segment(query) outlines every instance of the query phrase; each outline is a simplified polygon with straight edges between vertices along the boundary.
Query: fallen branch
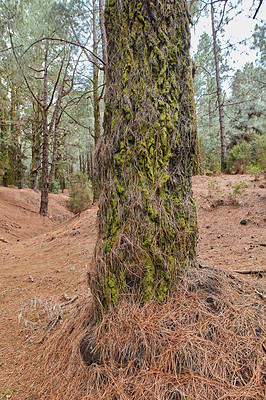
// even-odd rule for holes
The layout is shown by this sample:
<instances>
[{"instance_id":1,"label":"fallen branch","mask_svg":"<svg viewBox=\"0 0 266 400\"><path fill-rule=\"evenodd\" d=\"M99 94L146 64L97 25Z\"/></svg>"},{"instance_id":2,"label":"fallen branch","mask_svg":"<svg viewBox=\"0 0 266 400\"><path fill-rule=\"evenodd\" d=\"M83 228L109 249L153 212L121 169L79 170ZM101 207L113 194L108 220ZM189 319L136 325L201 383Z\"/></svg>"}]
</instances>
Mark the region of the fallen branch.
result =
<instances>
[{"instance_id":1,"label":"fallen branch","mask_svg":"<svg viewBox=\"0 0 266 400\"><path fill-rule=\"evenodd\" d=\"M241 270L243 271L238 270L234 270L235 273L244 274L251 274L266 273L266 270L264 269L260 270Z\"/></svg>"}]
</instances>

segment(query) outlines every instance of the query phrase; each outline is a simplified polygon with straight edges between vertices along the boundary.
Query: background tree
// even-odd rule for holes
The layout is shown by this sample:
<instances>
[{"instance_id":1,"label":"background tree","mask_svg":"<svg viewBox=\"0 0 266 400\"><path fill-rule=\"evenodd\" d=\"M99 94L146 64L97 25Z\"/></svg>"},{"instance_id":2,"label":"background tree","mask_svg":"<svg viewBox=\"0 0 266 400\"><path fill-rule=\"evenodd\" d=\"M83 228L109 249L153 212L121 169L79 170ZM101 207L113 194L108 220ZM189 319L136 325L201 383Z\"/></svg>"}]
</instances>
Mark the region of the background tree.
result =
<instances>
[{"instance_id":1,"label":"background tree","mask_svg":"<svg viewBox=\"0 0 266 400\"><path fill-rule=\"evenodd\" d=\"M100 104L103 86L97 81L92 91L93 83L92 69L89 63L94 62L93 55L82 43L85 37L88 42L93 32L93 23L93 15L90 2L75 0L70 2L49 0L44 9L38 0L31 0L11 3L0 8L2 17L5 23L2 47L6 65L15 63L9 50L12 46L17 65L14 75L14 82L19 82L20 88L21 105L19 111L26 115L24 128L14 126L15 121L20 123L20 119L16 117L11 127L11 120L3 122L1 132L1 145L5 146L9 143L9 149L15 138L22 138L27 148L30 141L31 150L31 167L27 158L25 167L31 168L30 177L30 186L36 190L39 184L38 178L40 171L42 176L42 197L40 211L42 215L47 215L48 199L48 192L55 175L59 178L64 173L68 179L72 170L79 168L79 153L83 148L81 157L87 157L87 148L95 129L99 128ZM3 82L3 93L2 99L7 98L7 107L11 98L15 101L15 86L11 96L10 73ZM93 124L91 113L92 109L89 102L93 102L94 93L98 94L98 105L97 124ZM61 144L66 143L65 135L74 136L68 142L76 143L70 152L68 145L64 151ZM7 158L2 157L4 167L2 175L7 173L6 160L10 159L7 148L5 152ZM61 162L58 157L58 152L70 158ZM13 177L15 172L14 161L9 170ZM96 0L94 6L95 21L97 20ZM99 45L99 35L95 39L95 45ZM9 179L8 184L18 183ZM94 57L100 65L100 58ZM90 52L90 59L85 55ZM3 95L6 87L7 96ZM8 135L3 135L6 128ZM11 128L16 134L11 135ZM60 165L61 174L56 164ZM13 111L19 108L13 106ZM95 68L95 75L99 74ZM82 138L82 142L76 142ZM17 161L22 158L16 157ZM25 183L26 175L23 179Z\"/></svg>"}]
</instances>

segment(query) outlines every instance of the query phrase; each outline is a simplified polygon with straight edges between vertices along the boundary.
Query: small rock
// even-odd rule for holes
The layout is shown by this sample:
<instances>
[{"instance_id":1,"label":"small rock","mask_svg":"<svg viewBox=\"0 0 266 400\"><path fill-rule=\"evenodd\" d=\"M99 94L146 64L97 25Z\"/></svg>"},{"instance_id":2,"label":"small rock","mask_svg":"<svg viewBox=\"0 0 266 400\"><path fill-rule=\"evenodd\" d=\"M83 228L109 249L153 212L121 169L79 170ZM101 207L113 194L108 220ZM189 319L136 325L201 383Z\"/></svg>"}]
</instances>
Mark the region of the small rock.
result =
<instances>
[{"instance_id":1,"label":"small rock","mask_svg":"<svg viewBox=\"0 0 266 400\"><path fill-rule=\"evenodd\" d=\"M241 225L247 225L247 220L246 219L242 219L240 222Z\"/></svg>"},{"instance_id":2,"label":"small rock","mask_svg":"<svg viewBox=\"0 0 266 400\"><path fill-rule=\"evenodd\" d=\"M259 187L260 188L264 188L265 187L264 184L260 184Z\"/></svg>"},{"instance_id":3,"label":"small rock","mask_svg":"<svg viewBox=\"0 0 266 400\"><path fill-rule=\"evenodd\" d=\"M30 282L34 282L34 278L31 276L29 276L29 280Z\"/></svg>"},{"instance_id":4,"label":"small rock","mask_svg":"<svg viewBox=\"0 0 266 400\"><path fill-rule=\"evenodd\" d=\"M217 237L218 239L221 238L221 235L218 235Z\"/></svg>"}]
</instances>

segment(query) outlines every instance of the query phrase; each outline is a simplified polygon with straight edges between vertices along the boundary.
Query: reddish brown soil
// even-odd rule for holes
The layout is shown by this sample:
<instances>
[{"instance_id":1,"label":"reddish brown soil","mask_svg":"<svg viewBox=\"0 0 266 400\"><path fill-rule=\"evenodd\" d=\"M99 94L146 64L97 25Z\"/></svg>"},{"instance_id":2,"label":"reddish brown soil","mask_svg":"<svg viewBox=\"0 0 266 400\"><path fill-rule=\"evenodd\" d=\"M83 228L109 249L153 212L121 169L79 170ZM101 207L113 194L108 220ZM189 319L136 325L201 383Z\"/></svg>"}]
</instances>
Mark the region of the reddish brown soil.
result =
<instances>
[{"instance_id":1,"label":"reddish brown soil","mask_svg":"<svg viewBox=\"0 0 266 400\"><path fill-rule=\"evenodd\" d=\"M38 215L40 194L28 189L4 188L0 186L0 399L21 399L31 398L24 394L30 392L29 383L25 378L28 365L24 363L25 358L34 364L37 353L44 350L39 343L45 338L50 328L56 329L61 320L66 318L74 303L66 304L69 299L81 298L87 295L88 291L86 272L90 267L97 235L96 220L97 207L94 207L75 217L66 208L67 195L50 195L49 206L49 218L43 218ZM222 175L217 177L200 176L193 178L193 186L198 212L199 234L198 254L199 264L224 268L231 270L265 270L265 226L266 214L265 203L266 197L265 180L261 178L257 183L251 175L235 176ZM245 181L247 186L234 201L228 193L233 192L240 181ZM264 274L243 277L258 282L262 291L265 284ZM246 220L246 225L241 225L241 220Z\"/></svg>"}]
</instances>

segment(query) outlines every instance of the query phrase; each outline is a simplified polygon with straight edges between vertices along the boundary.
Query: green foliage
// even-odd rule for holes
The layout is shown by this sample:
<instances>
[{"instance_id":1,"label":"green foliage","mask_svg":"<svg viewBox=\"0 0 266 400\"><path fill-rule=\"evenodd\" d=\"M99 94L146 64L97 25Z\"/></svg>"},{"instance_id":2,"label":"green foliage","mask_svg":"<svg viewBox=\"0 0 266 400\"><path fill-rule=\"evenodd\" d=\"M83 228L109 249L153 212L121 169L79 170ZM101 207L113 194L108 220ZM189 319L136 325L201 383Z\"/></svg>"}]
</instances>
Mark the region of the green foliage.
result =
<instances>
[{"instance_id":1,"label":"green foliage","mask_svg":"<svg viewBox=\"0 0 266 400\"><path fill-rule=\"evenodd\" d=\"M209 171L216 173L220 170L220 166L221 162L220 157L221 149L219 117L217 102L217 90L215 62L212 47L212 39L207 33L203 33L200 39L198 49L195 55L195 61L197 68L194 83L197 118L197 124L202 158L204 162L205 173ZM220 74L221 81L223 82L228 68L225 57L223 57L221 51L219 42L217 43L219 50Z\"/></svg>"},{"instance_id":2,"label":"green foliage","mask_svg":"<svg viewBox=\"0 0 266 400\"><path fill-rule=\"evenodd\" d=\"M201 157L203 161L204 170L205 174L215 174L219 173L221 168L220 161L220 156L219 139L218 134L216 137L212 137L210 138L206 136L200 136L199 138Z\"/></svg>"},{"instance_id":3,"label":"green foliage","mask_svg":"<svg viewBox=\"0 0 266 400\"><path fill-rule=\"evenodd\" d=\"M86 174L76 173L71 176L69 191L70 198L68 204L69 210L75 213L79 213L87 209L91 206L92 202L92 190L91 183L89 182Z\"/></svg>"},{"instance_id":4,"label":"green foliage","mask_svg":"<svg viewBox=\"0 0 266 400\"><path fill-rule=\"evenodd\" d=\"M266 134L263 135L254 135L254 137L252 143L252 147L253 165L258 165L262 172L266 170Z\"/></svg>"},{"instance_id":5,"label":"green foliage","mask_svg":"<svg viewBox=\"0 0 266 400\"><path fill-rule=\"evenodd\" d=\"M50 192L55 194L59 194L60 190L60 182L57 180L53 178L49 189Z\"/></svg>"},{"instance_id":6,"label":"green foliage","mask_svg":"<svg viewBox=\"0 0 266 400\"><path fill-rule=\"evenodd\" d=\"M266 43L265 38L266 24L265 22L263 26L256 25L255 28L253 35L253 47L251 48L258 49L260 52L260 61L259 59L260 64L264 67L266 66Z\"/></svg>"},{"instance_id":7,"label":"green foliage","mask_svg":"<svg viewBox=\"0 0 266 400\"><path fill-rule=\"evenodd\" d=\"M251 154L251 145L250 145L245 141L244 141L239 144L235 146L228 152L226 161L227 165L227 168L228 172L233 173L237 173L242 174L247 173L248 167L250 162Z\"/></svg>"},{"instance_id":8,"label":"green foliage","mask_svg":"<svg viewBox=\"0 0 266 400\"><path fill-rule=\"evenodd\" d=\"M227 169L229 173L245 173L249 172L255 175L255 180L257 180L261 172L264 172L266 169L266 135L254 135L252 140L248 142L244 140L238 144L232 147L227 156Z\"/></svg>"},{"instance_id":9,"label":"green foliage","mask_svg":"<svg viewBox=\"0 0 266 400\"><path fill-rule=\"evenodd\" d=\"M264 134L266 131L266 105L265 101L266 95L264 82L266 78L265 70L260 67L256 67L251 63L246 63L242 70L237 70L233 78L232 89L232 94L230 102L230 126L232 137L231 141L234 143L234 135L248 136L251 140L255 134Z\"/></svg>"},{"instance_id":10,"label":"green foliage","mask_svg":"<svg viewBox=\"0 0 266 400\"><path fill-rule=\"evenodd\" d=\"M40 175L42 168L41 159L42 137L44 121L41 109L34 96L42 103L44 86L43 77L43 70L46 45L48 47L47 60L49 65L47 79L48 101L50 105L47 112L50 133L49 152L49 163L51 166L54 143L58 155L55 167L55 179L62 178L68 180L71 173L79 167L79 156L87 158L88 127L93 126L93 105L88 94L91 90L91 80L92 68L84 68L84 61L81 56L82 50L63 41L75 42L84 41L91 35L91 1L86 5L79 0L48 0L44 3L40 0L10 0L6 2L0 2L0 50L1 54L0 65L0 182L4 178L8 184L16 184L27 176ZM61 105L62 112L55 118L55 105L62 87L64 94ZM12 34L12 39L17 57L15 58L11 48L9 29ZM58 40L39 40L44 37L60 38ZM57 132L57 141L54 140L55 124ZM74 27L79 40L73 34ZM23 73L27 79L26 85ZM24 166L28 167L26 172Z\"/></svg>"},{"instance_id":11,"label":"green foliage","mask_svg":"<svg viewBox=\"0 0 266 400\"><path fill-rule=\"evenodd\" d=\"M253 164L249 167L248 172L255 176L254 177L255 181L258 181L261 173L262 171L261 172L261 167L259 165Z\"/></svg>"}]
</instances>

